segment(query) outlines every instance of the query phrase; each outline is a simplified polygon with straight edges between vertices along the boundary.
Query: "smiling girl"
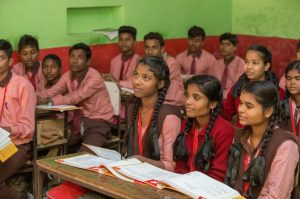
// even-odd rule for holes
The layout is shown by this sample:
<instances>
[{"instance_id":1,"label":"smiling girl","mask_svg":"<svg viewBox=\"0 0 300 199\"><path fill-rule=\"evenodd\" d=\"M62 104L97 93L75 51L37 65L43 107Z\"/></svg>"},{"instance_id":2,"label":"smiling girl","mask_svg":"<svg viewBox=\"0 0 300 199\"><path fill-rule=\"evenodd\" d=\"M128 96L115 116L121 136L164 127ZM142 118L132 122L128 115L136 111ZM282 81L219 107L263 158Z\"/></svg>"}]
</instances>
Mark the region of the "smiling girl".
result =
<instances>
[{"instance_id":1,"label":"smiling girl","mask_svg":"<svg viewBox=\"0 0 300 199\"><path fill-rule=\"evenodd\" d=\"M237 114L237 111L239 103L239 98L242 89L245 84L250 81L264 81L264 80L272 82L276 87L279 91L280 99L284 99L284 90L278 86L278 80L273 72L271 72L271 64L272 56L270 51L266 47L257 45L254 45L249 47L246 53L245 60L244 70L244 74L241 75L239 79L230 90L227 96L224 107L224 118L231 122L233 116ZM242 127L238 121L237 126Z\"/></svg>"},{"instance_id":2,"label":"smiling girl","mask_svg":"<svg viewBox=\"0 0 300 199\"><path fill-rule=\"evenodd\" d=\"M273 83L266 81L256 81L247 83L241 92L240 101L238 108L238 112L241 124L246 127L242 130L236 132L228 163L228 169L226 175L226 183L234 188L247 198L277 198L284 199L290 197L293 186L295 169L299 160L299 149L295 139L292 134L282 129L277 127L277 123L279 116L279 99L277 89Z\"/></svg>"},{"instance_id":3,"label":"smiling girl","mask_svg":"<svg viewBox=\"0 0 300 199\"><path fill-rule=\"evenodd\" d=\"M182 123L182 133L179 134L174 145L174 158L176 162L175 172L181 173L185 173L196 170L199 170L216 179L222 181L224 181L227 166L228 152L232 142L234 134L234 128L225 120L219 115L223 93L222 94L221 83L215 77L208 75L199 75L193 77L186 82L185 95L186 96L185 103L186 116L189 118Z\"/></svg>"}]
</instances>

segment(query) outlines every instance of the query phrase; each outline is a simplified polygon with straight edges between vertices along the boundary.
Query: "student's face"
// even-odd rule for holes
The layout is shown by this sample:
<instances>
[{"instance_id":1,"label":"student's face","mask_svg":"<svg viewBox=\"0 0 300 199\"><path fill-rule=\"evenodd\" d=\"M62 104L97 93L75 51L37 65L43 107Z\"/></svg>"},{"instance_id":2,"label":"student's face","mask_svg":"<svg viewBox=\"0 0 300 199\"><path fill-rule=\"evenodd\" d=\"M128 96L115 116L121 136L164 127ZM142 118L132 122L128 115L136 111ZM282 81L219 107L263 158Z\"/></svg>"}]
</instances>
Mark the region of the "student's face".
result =
<instances>
[{"instance_id":1,"label":"student's face","mask_svg":"<svg viewBox=\"0 0 300 199\"><path fill-rule=\"evenodd\" d=\"M12 65L12 58L9 58L4 50L0 50L0 74L2 74L8 71L10 66Z\"/></svg>"},{"instance_id":2,"label":"student's face","mask_svg":"<svg viewBox=\"0 0 300 199\"><path fill-rule=\"evenodd\" d=\"M188 39L188 47L189 51L191 51L193 53L199 51L202 47L204 43L204 42L201 36L195 36L197 37L189 38Z\"/></svg>"},{"instance_id":3,"label":"student's face","mask_svg":"<svg viewBox=\"0 0 300 199\"><path fill-rule=\"evenodd\" d=\"M209 116L212 109L215 108L216 104L216 102L209 102L209 100L200 90L198 86L194 84L189 84L185 93L185 105L186 115L191 118L204 117L205 117Z\"/></svg>"},{"instance_id":4,"label":"student's face","mask_svg":"<svg viewBox=\"0 0 300 199\"><path fill-rule=\"evenodd\" d=\"M264 63L262 56L259 52L251 50L248 50L246 54L245 61L244 69L245 73L251 82L252 81L256 81L265 80L265 72L269 70L270 66L270 63Z\"/></svg>"},{"instance_id":5,"label":"student's face","mask_svg":"<svg viewBox=\"0 0 300 199\"><path fill-rule=\"evenodd\" d=\"M144 52L146 56L162 56L162 55L164 51L164 47L160 46L159 40L155 39L149 39L144 41Z\"/></svg>"},{"instance_id":6,"label":"student's face","mask_svg":"<svg viewBox=\"0 0 300 199\"><path fill-rule=\"evenodd\" d=\"M257 102L254 95L251 93L246 92L242 92L240 96L240 103L238 107L239 122L243 125L255 126L259 126L269 121L268 119L269 119L272 113L272 109L263 109L262 105Z\"/></svg>"},{"instance_id":7,"label":"student's face","mask_svg":"<svg viewBox=\"0 0 300 199\"><path fill-rule=\"evenodd\" d=\"M300 47L297 51L296 56L296 60L300 60Z\"/></svg>"},{"instance_id":8,"label":"student's face","mask_svg":"<svg viewBox=\"0 0 300 199\"><path fill-rule=\"evenodd\" d=\"M291 94L292 95L299 95L300 93L300 74L298 70L293 69L289 71L288 72L286 76L286 85L287 89Z\"/></svg>"},{"instance_id":9,"label":"student's face","mask_svg":"<svg viewBox=\"0 0 300 199\"><path fill-rule=\"evenodd\" d=\"M228 40L223 40L222 42L221 40L220 47L220 51L223 57L229 56L233 56L234 55L236 50L236 46L235 46Z\"/></svg>"},{"instance_id":10,"label":"student's face","mask_svg":"<svg viewBox=\"0 0 300 199\"><path fill-rule=\"evenodd\" d=\"M144 64L139 64L136 68L134 72L132 82L134 93L135 96L141 98L146 98L150 97L154 95L157 95L159 88L162 88L164 84L163 83L162 81L159 82L154 75L155 74L151 71L150 71L148 66Z\"/></svg>"},{"instance_id":11,"label":"student's face","mask_svg":"<svg viewBox=\"0 0 300 199\"><path fill-rule=\"evenodd\" d=\"M135 41L132 36L131 34L127 33L121 33L119 36L119 46L123 53L124 52L128 52L133 50L135 45Z\"/></svg>"},{"instance_id":12,"label":"student's face","mask_svg":"<svg viewBox=\"0 0 300 199\"><path fill-rule=\"evenodd\" d=\"M21 61L24 65L25 67L30 69L31 68L38 62L39 56L39 51L36 47L28 45L26 46L24 46L20 51L20 57Z\"/></svg>"},{"instance_id":13,"label":"student's face","mask_svg":"<svg viewBox=\"0 0 300 199\"><path fill-rule=\"evenodd\" d=\"M84 50L80 49L75 49L70 52L69 60L72 73L73 72L79 72L83 70L88 67L90 60L87 60L87 58Z\"/></svg>"},{"instance_id":14,"label":"student's face","mask_svg":"<svg viewBox=\"0 0 300 199\"><path fill-rule=\"evenodd\" d=\"M60 75L60 69L56 62L55 61L51 59L46 59L48 60L45 60L42 66L42 71L44 75L47 80L48 81L52 81L59 77Z\"/></svg>"}]
</instances>

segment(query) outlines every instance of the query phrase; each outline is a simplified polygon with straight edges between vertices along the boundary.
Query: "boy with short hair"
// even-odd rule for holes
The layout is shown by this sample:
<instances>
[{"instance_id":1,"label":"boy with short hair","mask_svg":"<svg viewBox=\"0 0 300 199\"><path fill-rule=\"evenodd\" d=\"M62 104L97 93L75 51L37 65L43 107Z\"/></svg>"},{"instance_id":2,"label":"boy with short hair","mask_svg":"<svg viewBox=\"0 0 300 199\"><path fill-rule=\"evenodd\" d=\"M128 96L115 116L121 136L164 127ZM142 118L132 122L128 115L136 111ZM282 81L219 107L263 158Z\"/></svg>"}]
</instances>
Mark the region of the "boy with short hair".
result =
<instances>
[{"instance_id":1,"label":"boy with short hair","mask_svg":"<svg viewBox=\"0 0 300 199\"><path fill-rule=\"evenodd\" d=\"M158 56L163 57L167 64L169 68L170 74L170 85L168 89L167 94L165 98L165 102L172 105L179 106L183 106L184 104L184 92L183 83L181 79L181 72L179 67L176 61L173 57L169 56L163 56L165 53L164 40L161 34L157 32L150 32L144 36L144 52L146 56Z\"/></svg>"},{"instance_id":2,"label":"boy with short hair","mask_svg":"<svg viewBox=\"0 0 300 199\"><path fill-rule=\"evenodd\" d=\"M11 139L18 149L17 152L4 162L0 162L0 198L10 198L17 199L27 197L25 193L20 193L5 185L5 181L19 170L30 158L30 142L32 141L35 125L35 111L36 101L34 88L26 79L11 72L10 67L12 64L12 46L8 41L1 39L0 42L0 103L1 101L0 110L0 127L8 131Z\"/></svg>"},{"instance_id":3,"label":"boy with short hair","mask_svg":"<svg viewBox=\"0 0 300 199\"><path fill-rule=\"evenodd\" d=\"M20 62L12 66L12 71L18 75L22 76L29 80L36 90L39 89L44 86L45 80L44 76L43 76L41 64L39 61L39 55L40 53L38 40L34 37L30 35L24 34L20 39L18 45L18 50L20 57Z\"/></svg>"},{"instance_id":4,"label":"boy with short hair","mask_svg":"<svg viewBox=\"0 0 300 199\"><path fill-rule=\"evenodd\" d=\"M44 103L51 102L55 105L61 105L65 104L76 105L82 107L82 111L75 111L73 119L72 132L69 138L69 152L75 152L79 149L81 151L90 151L82 143L98 146L102 146L110 137L111 124L113 115L113 108L110 101L109 95L103 80L99 72L89 66L92 53L90 47L83 43L77 43L69 49L69 53L70 71L66 72L55 85L46 91L47 96L38 97L40 103ZM83 124L84 131L81 133L81 124Z\"/></svg>"},{"instance_id":5,"label":"boy with short hair","mask_svg":"<svg viewBox=\"0 0 300 199\"><path fill-rule=\"evenodd\" d=\"M244 65L245 63L243 59L236 55L235 55L237 48L238 40L236 35L229 33L225 33L221 35L219 39L220 43L220 51L223 57L222 58L217 60L213 68L212 68L210 73L212 74L221 81L223 89L223 95L225 99L230 89L244 72Z\"/></svg>"},{"instance_id":6,"label":"boy with short hair","mask_svg":"<svg viewBox=\"0 0 300 199\"><path fill-rule=\"evenodd\" d=\"M135 28L131 26L121 26L118 30L118 41L119 47L122 52L115 57L111 60L110 71L111 78L115 81L118 82L121 87L133 88L132 87L132 85L131 80L133 72L140 57L139 55L135 53L136 34L137 34L136 28Z\"/></svg>"},{"instance_id":7,"label":"boy with short hair","mask_svg":"<svg viewBox=\"0 0 300 199\"><path fill-rule=\"evenodd\" d=\"M198 26L192 26L188 31L188 49L184 51L176 56L176 59L178 63L181 68L182 74L209 74L210 69L214 64L216 60L214 56L206 51L207 50L202 49L202 47L204 43L206 35L204 29Z\"/></svg>"}]
</instances>

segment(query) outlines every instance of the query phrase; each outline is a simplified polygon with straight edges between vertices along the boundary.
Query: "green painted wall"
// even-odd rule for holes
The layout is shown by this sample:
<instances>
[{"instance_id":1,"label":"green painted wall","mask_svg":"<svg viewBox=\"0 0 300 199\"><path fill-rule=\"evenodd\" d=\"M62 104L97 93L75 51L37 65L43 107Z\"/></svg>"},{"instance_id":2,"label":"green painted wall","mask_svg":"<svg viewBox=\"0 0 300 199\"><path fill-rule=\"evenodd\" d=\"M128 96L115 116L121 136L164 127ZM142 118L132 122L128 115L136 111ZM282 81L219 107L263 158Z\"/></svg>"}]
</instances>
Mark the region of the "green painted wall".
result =
<instances>
[{"instance_id":1,"label":"green painted wall","mask_svg":"<svg viewBox=\"0 0 300 199\"><path fill-rule=\"evenodd\" d=\"M232 9L231 0L219 0L217 1L207 0L111 0L11 0L7 1L1 1L0 12L0 22L1 26L0 37L10 40L16 48L19 37L26 33L34 35L38 37L41 48L68 46L78 42L83 41L89 44L107 43L116 41L109 41L105 36L93 33L92 30L99 28L116 28L120 25L125 24L135 25L138 29L138 39L141 40L146 33L150 31L159 31L167 38L179 38L186 37L186 32L189 27L194 24L202 26L206 31L208 35L213 35L220 34L231 29Z\"/></svg>"},{"instance_id":2,"label":"green painted wall","mask_svg":"<svg viewBox=\"0 0 300 199\"><path fill-rule=\"evenodd\" d=\"M274 36L286 38L291 38L295 39L300 38L300 0L253 0L249 1L243 0L232 0L232 13L232 32L242 34L256 35L263 36Z\"/></svg>"}]
</instances>

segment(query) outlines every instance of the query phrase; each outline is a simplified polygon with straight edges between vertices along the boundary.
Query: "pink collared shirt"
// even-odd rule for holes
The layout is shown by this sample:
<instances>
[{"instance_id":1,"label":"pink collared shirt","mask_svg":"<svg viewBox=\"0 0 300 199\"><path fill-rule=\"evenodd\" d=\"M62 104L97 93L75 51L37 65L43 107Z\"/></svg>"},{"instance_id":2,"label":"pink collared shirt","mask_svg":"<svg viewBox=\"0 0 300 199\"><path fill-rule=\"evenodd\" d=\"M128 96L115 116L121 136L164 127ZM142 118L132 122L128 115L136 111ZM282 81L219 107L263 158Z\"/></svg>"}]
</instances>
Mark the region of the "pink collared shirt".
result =
<instances>
[{"instance_id":1,"label":"pink collared shirt","mask_svg":"<svg viewBox=\"0 0 300 199\"><path fill-rule=\"evenodd\" d=\"M293 188L294 178L294 172L296 168L299 161L299 152L297 144L293 141L287 140L282 143L277 150L276 154L272 163L270 170L263 187L257 199L272 199L281 198L283 199L291 197L291 192Z\"/></svg>"},{"instance_id":2,"label":"pink collared shirt","mask_svg":"<svg viewBox=\"0 0 300 199\"><path fill-rule=\"evenodd\" d=\"M133 88L132 87L132 76L136 66L140 58L141 57L137 54L134 54L132 57L127 60L124 64L123 75L122 73L123 81L122 79L119 83L121 87ZM112 74L118 81L120 76L122 63L122 53L118 55L111 60L110 70L110 74Z\"/></svg>"},{"instance_id":3,"label":"pink collared shirt","mask_svg":"<svg viewBox=\"0 0 300 199\"><path fill-rule=\"evenodd\" d=\"M35 113L36 101L35 92L33 87L29 81L24 78L13 73L11 78L8 84L6 89L6 93L3 110L3 114L0 122L0 126L6 126L11 128L11 139L15 145L19 145L27 143L32 141L34 131L35 127ZM0 97L1 107L3 100L5 91L5 87L0 87Z\"/></svg>"},{"instance_id":4,"label":"pink collared shirt","mask_svg":"<svg viewBox=\"0 0 300 199\"><path fill-rule=\"evenodd\" d=\"M52 100L55 105L64 105L62 104L78 105L82 108L83 116L92 119L101 119L108 122L112 122L113 112L113 108L109 96L107 89L101 76L98 71L90 67L86 75L77 89L78 83L77 79L72 81L70 77L70 71L66 72L60 79L56 84L46 91L48 97L52 97ZM67 92L69 94L62 95Z\"/></svg>"},{"instance_id":5,"label":"pink collared shirt","mask_svg":"<svg viewBox=\"0 0 300 199\"><path fill-rule=\"evenodd\" d=\"M29 76L33 75L29 72L30 73L26 73L25 68L25 67L22 62L18 62L18 63L12 66L12 70L11 71L16 74L24 77L28 80L29 80ZM35 75L35 80L36 90L38 90L42 89L45 85L46 80L43 74L42 69L42 65L40 61L40 66L38 70L36 77Z\"/></svg>"},{"instance_id":6,"label":"pink collared shirt","mask_svg":"<svg viewBox=\"0 0 300 199\"><path fill-rule=\"evenodd\" d=\"M175 164L176 164L173 160L173 145L176 139L178 134L180 133L181 125L181 119L179 118L175 115L167 115L165 119L162 127L162 131L158 140L159 144L160 152L160 160L163 164L165 169L170 171L174 171ZM144 135L146 128L142 128L142 132Z\"/></svg>"},{"instance_id":7,"label":"pink collared shirt","mask_svg":"<svg viewBox=\"0 0 300 199\"><path fill-rule=\"evenodd\" d=\"M197 57L195 58L196 70L195 74L209 74L209 69L215 65L216 60L214 56L206 51L203 48L201 54L199 58ZM192 55L188 55L188 50L186 50L176 56L177 63L178 63L181 69L183 75L184 74L191 74L191 67L193 58Z\"/></svg>"},{"instance_id":8,"label":"pink collared shirt","mask_svg":"<svg viewBox=\"0 0 300 199\"><path fill-rule=\"evenodd\" d=\"M214 67L210 70L209 74L213 75L222 82L222 79L226 68L227 67L227 76L226 80L225 85L222 85L223 89L223 95L225 99L230 89L244 72L244 67L243 67L245 63L243 59L237 56L235 56L233 60L226 66L223 58L216 61Z\"/></svg>"},{"instance_id":9,"label":"pink collared shirt","mask_svg":"<svg viewBox=\"0 0 300 199\"><path fill-rule=\"evenodd\" d=\"M170 74L170 85L168 89L167 94L165 97L165 101L168 105L169 104L177 106L183 106L184 104L184 88L183 83L181 77L181 73L179 65L173 57L167 56L169 57L164 58L169 68Z\"/></svg>"}]
</instances>

